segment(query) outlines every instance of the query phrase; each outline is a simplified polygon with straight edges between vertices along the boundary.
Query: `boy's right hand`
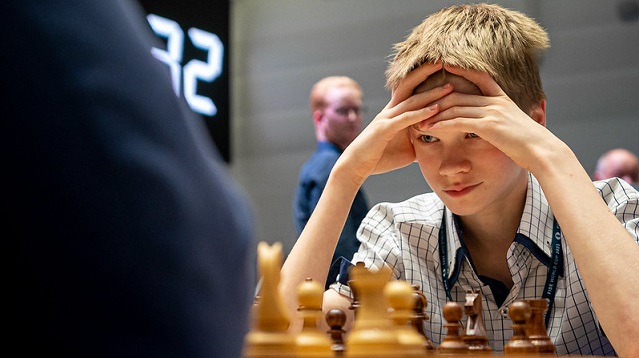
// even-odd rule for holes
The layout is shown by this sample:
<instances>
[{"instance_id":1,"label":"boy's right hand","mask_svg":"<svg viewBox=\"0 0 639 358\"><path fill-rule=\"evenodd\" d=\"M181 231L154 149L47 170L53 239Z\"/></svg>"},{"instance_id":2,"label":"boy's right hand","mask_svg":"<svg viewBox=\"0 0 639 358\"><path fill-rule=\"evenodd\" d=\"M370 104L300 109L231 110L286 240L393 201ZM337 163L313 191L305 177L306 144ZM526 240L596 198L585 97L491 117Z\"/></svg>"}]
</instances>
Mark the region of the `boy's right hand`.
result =
<instances>
[{"instance_id":1,"label":"boy's right hand","mask_svg":"<svg viewBox=\"0 0 639 358\"><path fill-rule=\"evenodd\" d=\"M431 117L438 113L439 105L428 106L433 102L447 95L453 91L452 85L448 84L413 96L414 89L430 75L443 68L442 64L425 64L408 74L393 91L390 101L385 107L347 148L338 161L338 165L345 165L354 176L355 180L361 185L371 174L378 174L387 172L407 166L415 160L415 153L409 137L407 128Z\"/></svg>"}]
</instances>

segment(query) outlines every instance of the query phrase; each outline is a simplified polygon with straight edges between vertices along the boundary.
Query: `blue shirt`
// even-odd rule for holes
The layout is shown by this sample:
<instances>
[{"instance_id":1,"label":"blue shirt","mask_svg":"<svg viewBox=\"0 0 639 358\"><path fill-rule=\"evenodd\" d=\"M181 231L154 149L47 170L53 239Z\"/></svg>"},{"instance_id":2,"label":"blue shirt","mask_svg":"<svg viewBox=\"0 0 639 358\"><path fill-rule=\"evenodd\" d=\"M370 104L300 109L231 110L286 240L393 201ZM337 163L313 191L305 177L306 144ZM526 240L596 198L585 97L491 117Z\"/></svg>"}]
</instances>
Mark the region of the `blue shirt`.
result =
<instances>
[{"instance_id":1,"label":"blue shirt","mask_svg":"<svg viewBox=\"0 0 639 358\"><path fill-rule=\"evenodd\" d=\"M296 228L299 235L305 226L314 210L325 187L331 170L342 153L338 147L328 142L318 142L316 150L301 169L295 195L293 209ZM361 188L356 195L336 248L332 261L334 261L340 257L351 259L353 255L359 248L359 242L356 237L357 230L361 222L368 212L369 207L364 193ZM335 277L329 277L327 283L335 282Z\"/></svg>"}]
</instances>

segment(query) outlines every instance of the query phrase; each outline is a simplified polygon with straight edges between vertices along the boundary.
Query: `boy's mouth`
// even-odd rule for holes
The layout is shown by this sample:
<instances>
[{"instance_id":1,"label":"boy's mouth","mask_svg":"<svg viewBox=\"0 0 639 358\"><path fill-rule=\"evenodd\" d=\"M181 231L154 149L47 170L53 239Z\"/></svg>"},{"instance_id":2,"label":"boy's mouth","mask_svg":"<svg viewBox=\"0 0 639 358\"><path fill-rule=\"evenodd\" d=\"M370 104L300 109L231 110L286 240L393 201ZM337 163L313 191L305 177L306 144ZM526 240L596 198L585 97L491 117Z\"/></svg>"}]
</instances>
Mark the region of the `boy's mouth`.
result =
<instances>
[{"instance_id":1,"label":"boy's mouth","mask_svg":"<svg viewBox=\"0 0 639 358\"><path fill-rule=\"evenodd\" d=\"M450 196L454 197L458 197L463 196L467 194L479 186L481 184L475 184L473 185L460 185L456 186L446 189L443 190L443 192Z\"/></svg>"}]
</instances>

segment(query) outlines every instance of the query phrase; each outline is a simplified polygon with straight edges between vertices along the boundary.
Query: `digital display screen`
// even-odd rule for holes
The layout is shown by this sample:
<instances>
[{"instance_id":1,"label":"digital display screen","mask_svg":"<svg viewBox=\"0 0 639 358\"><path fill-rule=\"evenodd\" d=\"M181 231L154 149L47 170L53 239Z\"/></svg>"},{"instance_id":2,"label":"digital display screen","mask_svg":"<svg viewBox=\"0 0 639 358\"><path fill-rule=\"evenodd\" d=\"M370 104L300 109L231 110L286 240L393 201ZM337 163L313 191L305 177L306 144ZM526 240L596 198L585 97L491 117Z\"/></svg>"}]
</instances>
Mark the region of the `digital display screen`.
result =
<instances>
[{"instance_id":1,"label":"digital display screen","mask_svg":"<svg viewBox=\"0 0 639 358\"><path fill-rule=\"evenodd\" d=\"M229 57L229 23L230 1L192 0L138 0L146 13L147 20L152 30L158 37L162 46L152 48L151 52L155 58L164 63L170 70L173 89L176 95L185 99L192 111L202 117L215 144L226 163L231 161L230 144Z\"/></svg>"}]
</instances>

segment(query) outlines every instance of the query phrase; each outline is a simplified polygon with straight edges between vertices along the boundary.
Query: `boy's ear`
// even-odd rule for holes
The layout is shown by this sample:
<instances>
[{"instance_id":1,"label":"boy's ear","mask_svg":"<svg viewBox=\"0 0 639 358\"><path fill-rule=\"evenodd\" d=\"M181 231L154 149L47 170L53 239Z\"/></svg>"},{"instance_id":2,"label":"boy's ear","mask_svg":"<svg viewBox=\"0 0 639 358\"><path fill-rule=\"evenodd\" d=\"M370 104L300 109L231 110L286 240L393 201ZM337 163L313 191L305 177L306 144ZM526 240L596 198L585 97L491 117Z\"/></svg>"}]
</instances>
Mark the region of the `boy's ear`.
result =
<instances>
[{"instance_id":1,"label":"boy's ear","mask_svg":"<svg viewBox=\"0 0 639 358\"><path fill-rule=\"evenodd\" d=\"M529 114L532 119L536 122L540 124L545 127L546 125L546 101L547 100L543 99L538 104L534 105Z\"/></svg>"}]
</instances>

